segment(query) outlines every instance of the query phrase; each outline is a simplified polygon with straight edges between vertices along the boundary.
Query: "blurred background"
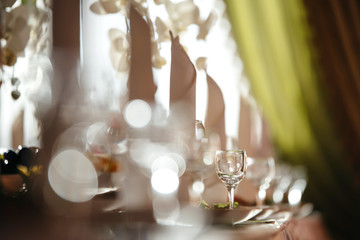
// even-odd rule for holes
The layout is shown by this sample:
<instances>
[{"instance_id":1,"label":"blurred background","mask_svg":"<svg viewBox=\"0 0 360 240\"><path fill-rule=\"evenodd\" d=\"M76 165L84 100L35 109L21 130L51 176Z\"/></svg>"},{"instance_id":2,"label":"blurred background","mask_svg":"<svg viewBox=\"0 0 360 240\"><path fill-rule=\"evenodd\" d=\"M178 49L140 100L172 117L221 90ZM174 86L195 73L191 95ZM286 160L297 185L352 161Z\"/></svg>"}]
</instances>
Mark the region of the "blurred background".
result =
<instances>
[{"instance_id":1,"label":"blurred background","mask_svg":"<svg viewBox=\"0 0 360 240\"><path fill-rule=\"evenodd\" d=\"M303 198L314 203L322 212L331 230L339 237L350 238L356 228L359 209L359 110L359 71L358 66L360 62L359 35L359 16L360 7L358 1L255 1L226 1L236 40L245 71L251 84L252 92L260 106L270 129L273 142L278 156L287 162L304 164L307 169L309 182Z\"/></svg>"},{"instance_id":2,"label":"blurred background","mask_svg":"<svg viewBox=\"0 0 360 240\"><path fill-rule=\"evenodd\" d=\"M196 119L204 122L206 128L209 93L207 85L207 76L211 76L222 93L225 108L224 115L227 147L245 148L250 157L274 157L277 163L301 167L306 173L306 187L301 201L311 203L322 215L326 228L334 239L354 239L360 235L357 231L360 211L360 67L360 3L356 0L317 0L209 0L166 1L135 1L145 5L149 12L142 17L153 21L157 39L155 64L152 68L156 92L151 101L157 105L155 127L160 127L164 118L170 111L170 94L171 48L169 30L178 35L197 71L196 88ZM121 52L128 51L130 43L126 43L124 33L129 31L129 21L124 19L122 1L104 1L110 4L99 9L96 1L87 0L35 1L35 12L32 1L5 1L1 0L1 52L0 147L17 150L19 146L37 147L41 149L41 164L44 169L52 169L49 165L55 154L72 146L89 146L89 136L81 138L84 129L100 129L102 125L92 125L102 120L113 128L111 144L116 142L116 157L123 155L124 125L132 127L131 137L138 136L137 123L114 117L126 108L128 99L127 80L131 69ZM53 195L42 196L52 208L68 199L62 195L56 202ZM49 189L47 176L41 176L34 185ZM166 29L160 19L171 19L173 25ZM134 170L142 178L139 182L148 180L148 176L140 171ZM239 193L245 202L249 197L240 194L247 189L246 181ZM131 167L123 163L116 166L126 170ZM102 183L107 183L109 176L103 175ZM69 198L75 202L89 200ZM121 44L120 51L114 44ZM146 106L138 111L146 112ZM120 173L115 179L123 179ZM132 195L141 194L139 189ZM114 152L112 147L106 151Z\"/></svg>"}]
</instances>

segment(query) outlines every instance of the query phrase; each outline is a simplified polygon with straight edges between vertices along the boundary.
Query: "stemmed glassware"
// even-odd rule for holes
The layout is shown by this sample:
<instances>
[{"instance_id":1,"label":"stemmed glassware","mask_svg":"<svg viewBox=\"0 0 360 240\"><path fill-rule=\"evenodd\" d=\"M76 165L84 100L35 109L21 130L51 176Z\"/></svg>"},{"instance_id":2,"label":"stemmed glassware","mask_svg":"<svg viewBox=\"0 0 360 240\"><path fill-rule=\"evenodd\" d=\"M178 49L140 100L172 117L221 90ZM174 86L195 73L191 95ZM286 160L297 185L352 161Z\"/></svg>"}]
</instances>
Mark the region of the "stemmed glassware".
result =
<instances>
[{"instance_id":1,"label":"stemmed glassware","mask_svg":"<svg viewBox=\"0 0 360 240\"><path fill-rule=\"evenodd\" d=\"M272 201L274 204L278 204L282 202L284 199L285 194L288 190L292 181L292 172L291 174L292 167L289 165L285 163L277 163L275 169L275 174L271 188L271 193Z\"/></svg>"},{"instance_id":2,"label":"stemmed glassware","mask_svg":"<svg viewBox=\"0 0 360 240\"><path fill-rule=\"evenodd\" d=\"M238 185L244 178L246 174L247 164L247 156L245 150L217 150L215 158L216 172L219 178L225 185L228 191L229 209L234 209L234 194L235 190Z\"/></svg>"},{"instance_id":3,"label":"stemmed glassware","mask_svg":"<svg viewBox=\"0 0 360 240\"><path fill-rule=\"evenodd\" d=\"M301 165L297 165L299 166L292 166L291 172L292 178L291 183L287 192L288 203L292 206L300 205L302 196L307 184L307 173L305 167Z\"/></svg>"},{"instance_id":4,"label":"stemmed glassware","mask_svg":"<svg viewBox=\"0 0 360 240\"><path fill-rule=\"evenodd\" d=\"M266 191L270 186L270 182L274 179L275 175L275 163L274 158L270 157L266 158L250 158L249 156L248 161L248 166L247 179L257 188L256 203L259 206L263 205L266 195Z\"/></svg>"},{"instance_id":5,"label":"stemmed glassware","mask_svg":"<svg viewBox=\"0 0 360 240\"><path fill-rule=\"evenodd\" d=\"M205 188L205 184L204 181L211 175L209 170L213 168L214 162L214 155L215 149L219 148L215 142L215 145L211 137L206 134L205 128L203 124L200 120L196 120L195 125L195 139L190 142L190 157L187 162L187 172L190 178L189 191L189 195L191 203L197 204L201 202L203 193Z\"/></svg>"}]
</instances>

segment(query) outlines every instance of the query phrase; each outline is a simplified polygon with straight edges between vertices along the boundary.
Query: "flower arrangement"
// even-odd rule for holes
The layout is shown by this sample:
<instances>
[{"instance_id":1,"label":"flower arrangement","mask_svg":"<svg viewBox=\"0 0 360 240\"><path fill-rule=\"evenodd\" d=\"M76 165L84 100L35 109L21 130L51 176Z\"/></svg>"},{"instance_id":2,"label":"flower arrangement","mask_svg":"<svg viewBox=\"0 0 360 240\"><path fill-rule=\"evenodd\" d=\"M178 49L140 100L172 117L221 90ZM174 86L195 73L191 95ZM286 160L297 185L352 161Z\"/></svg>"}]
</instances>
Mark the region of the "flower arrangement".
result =
<instances>
[{"instance_id":1,"label":"flower arrangement","mask_svg":"<svg viewBox=\"0 0 360 240\"><path fill-rule=\"evenodd\" d=\"M171 30L176 36L187 30L190 25L195 25L198 29L197 40L205 40L212 26L216 19L214 12L212 12L204 19L200 17L200 10L193 0L187 0L175 3L170 0L99 0L90 5L90 10L94 13L99 15L116 14L122 14L127 22L128 20L128 9L131 4L146 20L150 28L152 57L152 67L159 69L167 63L166 59L160 55L161 43L170 41L169 31ZM109 53L113 67L117 73L125 72L129 69L130 55L129 24L126 32L113 28L109 30L109 38L111 45ZM154 4L163 8L167 13L167 18L163 19L159 17L151 18L150 5ZM199 58L199 67L203 67L205 58Z\"/></svg>"},{"instance_id":2,"label":"flower arrangement","mask_svg":"<svg viewBox=\"0 0 360 240\"><path fill-rule=\"evenodd\" d=\"M14 76L15 68L19 58L23 58L29 55L40 53L46 51L49 47L51 43L48 37L49 28L47 23L50 22L50 17L51 17L45 9L50 7L50 0L44 0L40 1L32 0L0 0L0 14L1 20L0 33L1 41L0 62L2 74L2 78L0 81L0 87L4 81L9 80L13 88L11 95L14 100L18 99L20 96L19 86L21 82L19 78ZM8 79L4 79L4 72L11 71L11 77Z\"/></svg>"}]
</instances>

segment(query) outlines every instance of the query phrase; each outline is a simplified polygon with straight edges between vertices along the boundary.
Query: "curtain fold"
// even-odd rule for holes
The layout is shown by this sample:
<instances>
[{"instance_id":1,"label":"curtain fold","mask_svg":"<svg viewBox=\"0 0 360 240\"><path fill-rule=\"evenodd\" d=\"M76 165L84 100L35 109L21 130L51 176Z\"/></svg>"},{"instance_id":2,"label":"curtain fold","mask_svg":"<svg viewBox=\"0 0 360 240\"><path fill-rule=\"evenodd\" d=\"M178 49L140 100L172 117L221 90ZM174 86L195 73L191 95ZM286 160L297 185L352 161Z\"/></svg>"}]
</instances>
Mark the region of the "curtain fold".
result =
<instances>
[{"instance_id":1,"label":"curtain fold","mask_svg":"<svg viewBox=\"0 0 360 240\"><path fill-rule=\"evenodd\" d=\"M308 169L309 183L305 193L305 201L312 201L317 209L321 210L334 236L351 237L360 234L355 231L360 209L359 167L360 119L359 103L360 65L359 2L335 0L328 1L294 0L226 0L228 14L233 27L234 35L238 45L239 52L244 64L245 73L251 84L252 93L262 108L263 113L269 124L279 160L283 160L295 164L304 164Z\"/></svg>"},{"instance_id":2,"label":"curtain fold","mask_svg":"<svg viewBox=\"0 0 360 240\"><path fill-rule=\"evenodd\" d=\"M332 116L337 129L339 129L339 136L342 147L346 149L349 167L355 167L359 172L360 168L360 152L358 147L360 140L360 113L359 109L360 101L360 77L359 73L360 55L360 3L355 1L344 1L346 2L332 0L330 4L325 5L320 3L304 0L308 10L309 22L314 30L314 43L318 51L318 60L319 64L323 70L324 77L321 79L327 94L326 96L329 103ZM323 10L326 6L326 11Z\"/></svg>"}]
</instances>

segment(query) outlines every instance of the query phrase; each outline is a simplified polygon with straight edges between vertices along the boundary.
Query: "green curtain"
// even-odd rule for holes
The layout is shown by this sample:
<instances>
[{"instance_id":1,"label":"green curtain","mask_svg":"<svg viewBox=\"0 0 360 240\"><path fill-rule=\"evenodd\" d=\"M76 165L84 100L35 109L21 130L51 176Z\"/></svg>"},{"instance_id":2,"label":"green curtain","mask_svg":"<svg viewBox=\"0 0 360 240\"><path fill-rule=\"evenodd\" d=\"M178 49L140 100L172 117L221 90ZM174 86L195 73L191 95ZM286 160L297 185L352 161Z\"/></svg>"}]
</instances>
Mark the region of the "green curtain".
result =
<instances>
[{"instance_id":1,"label":"green curtain","mask_svg":"<svg viewBox=\"0 0 360 240\"><path fill-rule=\"evenodd\" d=\"M360 213L360 199L356 183L356 173L346 163L344 153L346 149L339 142L338 132L334 128L328 104L325 97L326 93L322 81L323 73L317 62L317 49L312 43L313 33L308 21L306 8L301 0L226 0L228 15L233 27L233 31L244 67L247 76L251 84L252 93L258 102L271 129L273 141L276 147L278 160L282 160L294 164L301 164L306 165L309 177L304 201L309 201L315 204L316 208L321 211L334 237L347 235L352 237L356 232L352 230L357 219L356 212Z\"/></svg>"}]
</instances>

